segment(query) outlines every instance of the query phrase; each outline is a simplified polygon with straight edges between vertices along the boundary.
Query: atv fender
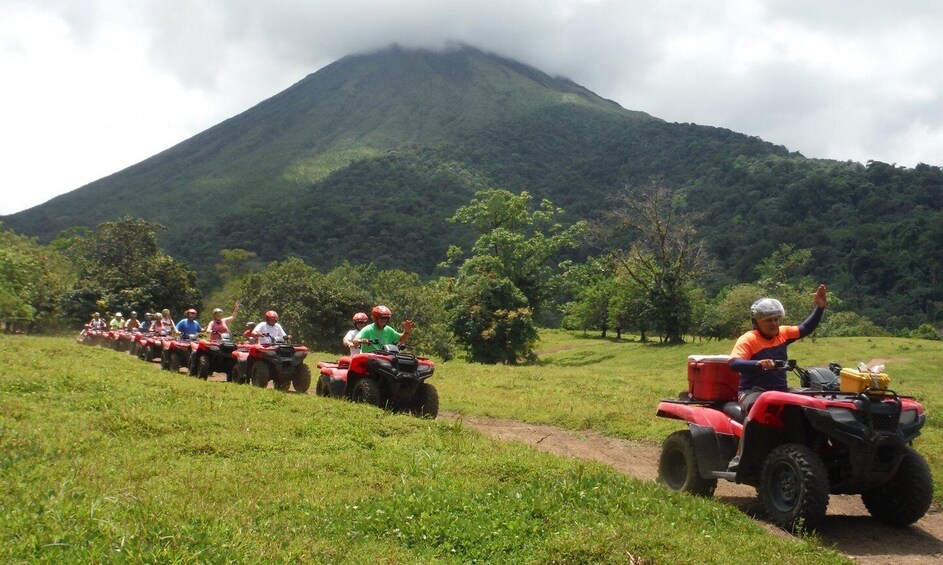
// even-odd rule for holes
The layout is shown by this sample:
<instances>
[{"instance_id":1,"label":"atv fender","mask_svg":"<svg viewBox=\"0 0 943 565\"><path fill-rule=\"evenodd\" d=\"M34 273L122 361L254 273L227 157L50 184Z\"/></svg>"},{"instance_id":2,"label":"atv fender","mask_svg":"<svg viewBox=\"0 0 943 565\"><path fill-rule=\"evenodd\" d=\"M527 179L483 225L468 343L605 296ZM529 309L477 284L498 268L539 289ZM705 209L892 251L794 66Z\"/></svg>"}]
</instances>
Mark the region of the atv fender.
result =
<instances>
[{"instance_id":1,"label":"atv fender","mask_svg":"<svg viewBox=\"0 0 943 565\"><path fill-rule=\"evenodd\" d=\"M333 397L340 397L346 395L347 381L347 369L333 369L330 376L330 392Z\"/></svg>"},{"instance_id":2,"label":"atv fender","mask_svg":"<svg viewBox=\"0 0 943 565\"><path fill-rule=\"evenodd\" d=\"M661 401L658 406L657 416L682 420L694 425L711 429L717 433L739 437L742 431L742 425L732 419L721 411L705 405L666 401Z\"/></svg>"},{"instance_id":3,"label":"atv fender","mask_svg":"<svg viewBox=\"0 0 943 565\"><path fill-rule=\"evenodd\" d=\"M737 437L727 434L718 434L713 428L693 424L689 424L695 451L698 471L701 478L710 479L715 478L714 471L722 472L727 470L728 464L735 454L739 443Z\"/></svg>"}]
</instances>

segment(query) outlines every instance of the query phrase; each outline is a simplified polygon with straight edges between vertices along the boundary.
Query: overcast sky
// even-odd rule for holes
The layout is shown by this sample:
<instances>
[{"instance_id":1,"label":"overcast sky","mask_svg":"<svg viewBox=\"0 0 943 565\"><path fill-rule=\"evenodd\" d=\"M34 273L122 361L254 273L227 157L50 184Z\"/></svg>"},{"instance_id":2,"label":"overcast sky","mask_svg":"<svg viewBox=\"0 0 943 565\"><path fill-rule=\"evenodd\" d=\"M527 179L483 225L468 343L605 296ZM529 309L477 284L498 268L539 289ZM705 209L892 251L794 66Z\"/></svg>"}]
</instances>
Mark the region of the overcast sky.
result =
<instances>
[{"instance_id":1,"label":"overcast sky","mask_svg":"<svg viewBox=\"0 0 943 565\"><path fill-rule=\"evenodd\" d=\"M909 166L922 162L943 166L943 3L927 1L744 0L740 1L526 0L188 0L27 0L0 0L0 215L26 209L140 161L258 103L343 55L381 48L395 42L406 46L437 47L454 40L514 58L554 75L563 75L627 108L644 111L666 120L724 127L761 138L809 156L865 162L872 159Z\"/></svg>"}]
</instances>

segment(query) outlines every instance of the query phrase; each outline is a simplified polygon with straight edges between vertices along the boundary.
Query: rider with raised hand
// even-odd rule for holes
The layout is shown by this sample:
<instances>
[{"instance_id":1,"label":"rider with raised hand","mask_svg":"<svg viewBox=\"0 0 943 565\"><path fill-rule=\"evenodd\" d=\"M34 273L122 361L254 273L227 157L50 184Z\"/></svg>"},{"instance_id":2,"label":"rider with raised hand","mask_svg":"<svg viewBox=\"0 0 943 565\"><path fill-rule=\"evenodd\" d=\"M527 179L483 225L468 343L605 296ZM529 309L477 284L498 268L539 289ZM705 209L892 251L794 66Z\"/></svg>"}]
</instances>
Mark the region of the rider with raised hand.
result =
<instances>
[{"instance_id":1,"label":"rider with raised hand","mask_svg":"<svg viewBox=\"0 0 943 565\"><path fill-rule=\"evenodd\" d=\"M258 324L253 330L251 336L259 338L259 344L266 345L282 339L291 339L278 322L278 314L275 310L270 310L265 313L265 321Z\"/></svg>"},{"instance_id":2,"label":"rider with raised hand","mask_svg":"<svg viewBox=\"0 0 943 565\"><path fill-rule=\"evenodd\" d=\"M349 348L349 355L352 356L361 353L361 349L360 346L355 344L354 340L359 332L364 328L369 318L364 312L358 312L352 317L352 321L354 328L347 332L343 339L344 346Z\"/></svg>"},{"instance_id":3,"label":"rider with raised hand","mask_svg":"<svg viewBox=\"0 0 943 565\"><path fill-rule=\"evenodd\" d=\"M204 330L196 319L197 315L197 310L191 308L186 311L186 318L178 322L175 328L177 332L185 336L188 336L198 334Z\"/></svg>"},{"instance_id":4,"label":"rider with raised hand","mask_svg":"<svg viewBox=\"0 0 943 565\"><path fill-rule=\"evenodd\" d=\"M786 369L775 362L788 360L787 348L789 344L810 334L817 328L827 305L827 287L822 283L814 294L814 308L809 317L798 326L780 326L785 311L780 301L772 298L762 298L751 304L751 321L753 328L739 337L730 356L729 366L740 374L738 400L745 418L763 391L788 391ZM742 436L737 455L730 463L729 470L736 471L743 446Z\"/></svg>"},{"instance_id":5,"label":"rider with raised hand","mask_svg":"<svg viewBox=\"0 0 943 565\"><path fill-rule=\"evenodd\" d=\"M222 318L223 310L219 308L213 309L213 320L207 325L206 330L210 335L210 340L218 341L222 339L222 334L230 333L228 325L234 320L238 313L240 305L240 301L235 301L234 308L232 314L228 317Z\"/></svg>"},{"instance_id":6,"label":"rider with raised hand","mask_svg":"<svg viewBox=\"0 0 943 565\"><path fill-rule=\"evenodd\" d=\"M414 325L412 320L405 320L404 325L404 331L400 333L388 325L391 317L391 310L382 304L372 308L371 315L374 322L363 328L352 342L361 347L361 351L365 353L382 349L383 345L397 344L406 342Z\"/></svg>"}]
</instances>

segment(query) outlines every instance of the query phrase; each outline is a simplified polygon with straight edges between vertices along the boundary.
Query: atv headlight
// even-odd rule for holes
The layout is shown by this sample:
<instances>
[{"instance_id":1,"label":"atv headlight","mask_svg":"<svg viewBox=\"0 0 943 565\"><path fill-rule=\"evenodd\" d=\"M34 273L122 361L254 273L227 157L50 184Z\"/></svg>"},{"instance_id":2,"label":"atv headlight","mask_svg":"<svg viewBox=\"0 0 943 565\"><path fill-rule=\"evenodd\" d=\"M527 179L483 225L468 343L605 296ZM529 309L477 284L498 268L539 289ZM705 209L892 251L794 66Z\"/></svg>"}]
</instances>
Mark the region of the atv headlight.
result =
<instances>
[{"instance_id":1,"label":"atv headlight","mask_svg":"<svg viewBox=\"0 0 943 565\"><path fill-rule=\"evenodd\" d=\"M857 420L853 411L845 408L830 407L825 410L831 417L833 421L837 422L846 423L856 422Z\"/></svg>"},{"instance_id":2,"label":"atv headlight","mask_svg":"<svg viewBox=\"0 0 943 565\"><path fill-rule=\"evenodd\" d=\"M918 415L916 410L903 410L900 416L900 425L911 425L917 421Z\"/></svg>"}]
</instances>

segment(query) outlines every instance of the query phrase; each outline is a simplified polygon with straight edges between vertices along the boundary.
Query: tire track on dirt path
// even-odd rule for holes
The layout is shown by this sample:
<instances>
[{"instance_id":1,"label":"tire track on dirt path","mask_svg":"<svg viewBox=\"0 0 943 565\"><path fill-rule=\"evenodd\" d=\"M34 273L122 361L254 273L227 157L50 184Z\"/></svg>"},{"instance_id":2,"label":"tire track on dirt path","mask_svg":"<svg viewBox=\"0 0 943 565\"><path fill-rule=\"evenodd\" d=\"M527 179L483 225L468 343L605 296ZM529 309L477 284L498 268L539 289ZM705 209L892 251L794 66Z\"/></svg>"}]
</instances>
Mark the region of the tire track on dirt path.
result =
<instances>
[{"instance_id":1,"label":"tire track on dirt path","mask_svg":"<svg viewBox=\"0 0 943 565\"><path fill-rule=\"evenodd\" d=\"M886 525L872 519L858 496L846 495L831 495L826 519L820 533L823 545L832 547L858 562L869 565L926 565L943 563L943 513L937 505L932 506L927 515L910 527L900 528ZM551 454L603 463L629 476L644 481L656 480L660 445L611 438L592 431L577 432L545 425L530 424L514 421L464 415L452 412L440 412L439 417L459 422L495 439L520 442ZM738 508L775 535L790 537L788 533L763 521L763 511L753 487L720 481L714 497Z\"/></svg>"}]
</instances>

